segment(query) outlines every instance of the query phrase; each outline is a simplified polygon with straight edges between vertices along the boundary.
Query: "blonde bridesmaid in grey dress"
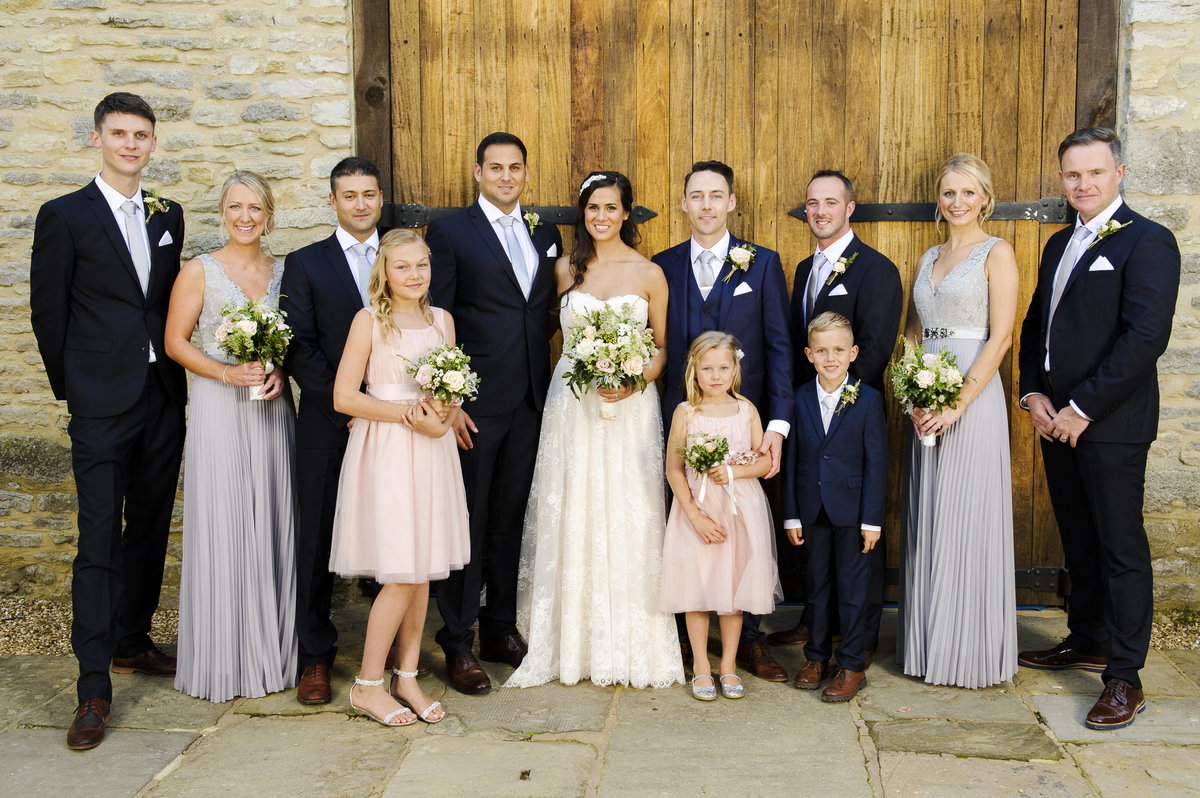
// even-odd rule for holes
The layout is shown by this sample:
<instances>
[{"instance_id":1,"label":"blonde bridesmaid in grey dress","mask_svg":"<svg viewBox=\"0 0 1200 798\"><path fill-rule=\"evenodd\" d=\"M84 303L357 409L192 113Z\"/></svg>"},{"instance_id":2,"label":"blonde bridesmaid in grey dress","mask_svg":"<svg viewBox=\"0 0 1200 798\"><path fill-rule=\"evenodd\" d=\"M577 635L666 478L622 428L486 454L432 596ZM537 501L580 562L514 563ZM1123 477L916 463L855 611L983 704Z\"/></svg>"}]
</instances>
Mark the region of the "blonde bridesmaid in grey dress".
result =
<instances>
[{"instance_id":1,"label":"blonde bridesmaid in grey dress","mask_svg":"<svg viewBox=\"0 0 1200 798\"><path fill-rule=\"evenodd\" d=\"M1006 395L997 369L1010 347L1017 307L1018 275L1013 247L1004 240L988 236L981 227L994 206L991 176L985 163L971 154L958 154L945 163L937 183L937 216L949 226L948 240L924 253L914 285L905 334L931 352L950 350L966 378L957 408L930 413L914 411L905 454L902 522L900 623L897 658L905 673L934 684L978 688L1012 680L1017 660L1009 434ZM936 435L934 447L922 446L919 435Z\"/></svg>"},{"instance_id":2,"label":"blonde bridesmaid in grey dress","mask_svg":"<svg viewBox=\"0 0 1200 798\"><path fill-rule=\"evenodd\" d=\"M293 534L293 491L294 408L286 376L277 368L268 375L261 363L239 364L220 350L214 334L222 321L219 311L227 302L240 306L251 298L277 307L283 264L262 251L261 238L272 227L273 201L269 186L253 172L235 172L224 183L220 206L229 241L223 248L185 263L173 289L165 333L166 354L194 374L185 447L183 549L176 690L218 703L239 696L256 697L294 686L297 669L297 643L294 630L295 570ZM265 387L265 400L250 400L251 391ZM200 349L189 341L198 326Z\"/></svg>"}]
</instances>

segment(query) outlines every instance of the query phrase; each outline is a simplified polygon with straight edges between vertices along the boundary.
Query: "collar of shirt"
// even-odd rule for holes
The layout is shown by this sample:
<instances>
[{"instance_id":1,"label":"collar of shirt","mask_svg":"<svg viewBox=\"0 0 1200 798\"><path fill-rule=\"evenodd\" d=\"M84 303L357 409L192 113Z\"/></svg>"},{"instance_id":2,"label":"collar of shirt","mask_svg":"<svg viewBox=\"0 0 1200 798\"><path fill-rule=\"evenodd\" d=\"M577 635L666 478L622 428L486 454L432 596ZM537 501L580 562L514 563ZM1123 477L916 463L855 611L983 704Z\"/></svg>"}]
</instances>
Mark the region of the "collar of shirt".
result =
<instances>
[{"instance_id":1,"label":"collar of shirt","mask_svg":"<svg viewBox=\"0 0 1200 798\"><path fill-rule=\"evenodd\" d=\"M478 198L478 203L489 223L495 226L500 218L506 216L512 216L518 223L522 222L522 213L520 203L516 205L511 213L506 214L487 199L480 195Z\"/></svg>"},{"instance_id":2,"label":"collar of shirt","mask_svg":"<svg viewBox=\"0 0 1200 798\"><path fill-rule=\"evenodd\" d=\"M1085 224L1083 224L1077 216L1076 223L1076 229L1081 226L1089 228L1089 236L1085 237L1085 242L1094 237L1103 225L1107 223L1121 206L1124 202L1119 194L1116 199L1107 207Z\"/></svg>"},{"instance_id":3,"label":"collar of shirt","mask_svg":"<svg viewBox=\"0 0 1200 798\"><path fill-rule=\"evenodd\" d=\"M133 199L138 209L140 217L144 220L144 206L141 200L141 188L139 183L138 189L133 197L127 197L105 182L98 173L94 181L115 215L124 213L119 209L125 202Z\"/></svg>"},{"instance_id":4,"label":"collar of shirt","mask_svg":"<svg viewBox=\"0 0 1200 798\"><path fill-rule=\"evenodd\" d=\"M344 253L348 258L350 255L350 248L360 243L366 243L377 252L379 247L379 234L377 229L373 231L371 236L364 242L361 242L351 234L339 225L335 232L338 242Z\"/></svg>"},{"instance_id":5,"label":"collar of shirt","mask_svg":"<svg viewBox=\"0 0 1200 798\"><path fill-rule=\"evenodd\" d=\"M821 385L819 378L816 378L816 384L818 399L821 403L826 397L833 396L840 396L849 379L848 373L843 380L833 392L826 392Z\"/></svg>"},{"instance_id":6,"label":"collar of shirt","mask_svg":"<svg viewBox=\"0 0 1200 798\"><path fill-rule=\"evenodd\" d=\"M731 244L731 235L727 229L724 235L718 242L708 249L714 253L717 257L719 262L723 262L726 258ZM690 244L690 261L694 266L698 268L700 254L706 249L693 238L689 238Z\"/></svg>"},{"instance_id":7,"label":"collar of shirt","mask_svg":"<svg viewBox=\"0 0 1200 798\"><path fill-rule=\"evenodd\" d=\"M814 252L814 259L816 253L819 252L828 260L830 264L835 263L842 255L854 238L854 234L852 230L848 230L847 233L822 249L819 245Z\"/></svg>"}]
</instances>

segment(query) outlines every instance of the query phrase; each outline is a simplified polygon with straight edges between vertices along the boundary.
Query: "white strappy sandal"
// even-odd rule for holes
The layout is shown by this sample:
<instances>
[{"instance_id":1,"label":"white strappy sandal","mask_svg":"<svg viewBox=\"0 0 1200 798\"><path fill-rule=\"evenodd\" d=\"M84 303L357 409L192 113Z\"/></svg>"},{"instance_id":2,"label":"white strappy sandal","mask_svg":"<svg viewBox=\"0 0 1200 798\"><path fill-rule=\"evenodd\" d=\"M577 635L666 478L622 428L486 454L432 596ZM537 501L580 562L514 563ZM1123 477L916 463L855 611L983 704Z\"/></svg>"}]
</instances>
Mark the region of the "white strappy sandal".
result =
<instances>
[{"instance_id":1,"label":"white strappy sandal","mask_svg":"<svg viewBox=\"0 0 1200 798\"><path fill-rule=\"evenodd\" d=\"M422 721L431 725L442 721L446 716L444 710L442 716L434 720L430 720L429 715L442 705L440 701L434 701L422 712L418 714L412 709L407 710L413 712ZM398 668L392 667L393 676L416 679L417 677L417 671L403 671ZM396 692L391 690L389 684L389 691L395 699L402 702L405 700L396 694Z\"/></svg>"},{"instance_id":2,"label":"white strappy sandal","mask_svg":"<svg viewBox=\"0 0 1200 798\"><path fill-rule=\"evenodd\" d=\"M385 726L394 727L411 725L418 720L410 708L404 705L381 718L369 711L355 704L353 698L353 685L350 691L349 702L352 709L361 714ZM373 680L365 680L355 676L355 686L379 686L383 685L383 679ZM399 717L408 714L415 716L411 720L397 721Z\"/></svg>"}]
</instances>

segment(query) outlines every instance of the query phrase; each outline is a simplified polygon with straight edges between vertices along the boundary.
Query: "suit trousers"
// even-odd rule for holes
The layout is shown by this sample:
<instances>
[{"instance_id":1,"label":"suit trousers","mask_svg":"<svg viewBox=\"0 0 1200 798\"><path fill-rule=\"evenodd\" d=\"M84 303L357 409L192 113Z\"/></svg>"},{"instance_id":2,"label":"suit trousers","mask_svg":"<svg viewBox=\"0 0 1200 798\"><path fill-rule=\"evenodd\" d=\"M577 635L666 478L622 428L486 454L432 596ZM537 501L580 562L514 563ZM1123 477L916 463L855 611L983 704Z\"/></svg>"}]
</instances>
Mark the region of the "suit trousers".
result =
<instances>
[{"instance_id":1,"label":"suit trousers","mask_svg":"<svg viewBox=\"0 0 1200 798\"><path fill-rule=\"evenodd\" d=\"M72 444L72 460L78 500L78 543L72 578L73 619L70 640L81 670L76 689L80 700L95 696L112 701L112 688L109 670L112 658L135 656L153 648L149 627L158 604L184 441L185 407L169 398L159 365L151 363L140 398L128 410L111 417L72 416L68 431Z\"/></svg>"},{"instance_id":2,"label":"suit trousers","mask_svg":"<svg viewBox=\"0 0 1200 798\"><path fill-rule=\"evenodd\" d=\"M863 542L860 527L834 527L823 507L813 524L804 527L803 534L808 557L805 573L806 605L812 608L809 642L804 647L805 657L814 662L828 662L832 654L833 620L838 619L842 637L836 654L839 666L852 671L865 671L865 653L868 647L868 594L872 584L872 555L862 553Z\"/></svg>"},{"instance_id":3,"label":"suit trousers","mask_svg":"<svg viewBox=\"0 0 1200 798\"><path fill-rule=\"evenodd\" d=\"M1067 443L1041 440L1048 486L1071 580L1068 620L1069 644L1084 653L1107 656L1104 682L1116 677L1140 689L1139 670L1144 666L1150 639L1153 603L1153 579L1150 552L1143 519L1144 484L1149 444L1088 442L1084 437L1073 450Z\"/></svg>"},{"instance_id":4,"label":"suit trousers","mask_svg":"<svg viewBox=\"0 0 1200 798\"><path fill-rule=\"evenodd\" d=\"M297 590L296 629L298 641L298 664L301 671L313 665L332 665L336 652L337 631L330 617L334 576L329 569L333 526L341 467L345 451L345 446L329 448L296 448L296 480L298 495L298 508L295 531L295 552L297 571Z\"/></svg>"},{"instance_id":5,"label":"suit trousers","mask_svg":"<svg viewBox=\"0 0 1200 798\"><path fill-rule=\"evenodd\" d=\"M471 653L474 637L472 627L478 619L481 641L516 633L517 575L525 513L533 477L542 417L529 394L508 416L471 416L479 431L473 434L473 449L459 452L468 507L471 544L470 562L436 584L437 604L445 625L436 633L436 640L449 658ZM481 589L487 585L486 606L480 607Z\"/></svg>"}]
</instances>

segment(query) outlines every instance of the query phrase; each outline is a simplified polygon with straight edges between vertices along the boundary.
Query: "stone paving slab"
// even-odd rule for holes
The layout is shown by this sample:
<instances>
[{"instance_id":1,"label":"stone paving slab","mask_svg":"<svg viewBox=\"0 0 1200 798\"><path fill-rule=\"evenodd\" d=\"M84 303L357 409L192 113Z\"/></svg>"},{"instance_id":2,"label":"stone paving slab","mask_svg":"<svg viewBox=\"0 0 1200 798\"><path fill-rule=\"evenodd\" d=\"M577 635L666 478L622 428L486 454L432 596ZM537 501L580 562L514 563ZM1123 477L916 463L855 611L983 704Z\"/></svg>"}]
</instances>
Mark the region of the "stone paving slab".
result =
<instances>
[{"instance_id":1,"label":"stone paving slab","mask_svg":"<svg viewBox=\"0 0 1200 798\"><path fill-rule=\"evenodd\" d=\"M108 731L100 749L82 752L71 751L66 747L64 732L56 729L13 729L0 734L0 793L25 798L113 798L117 796L132 796L180 755L195 738L195 734L187 732L156 732L125 730Z\"/></svg>"},{"instance_id":2,"label":"stone paving slab","mask_svg":"<svg viewBox=\"0 0 1200 798\"><path fill-rule=\"evenodd\" d=\"M1027 712L1024 722L994 722L933 719L917 720L913 719L893 720L869 724L871 735L880 751L901 751L930 754L951 754L957 756L1018 760L1043 759L1059 759L1061 754L1057 746L1044 732Z\"/></svg>"},{"instance_id":3,"label":"stone paving slab","mask_svg":"<svg viewBox=\"0 0 1200 798\"><path fill-rule=\"evenodd\" d=\"M1032 698L1045 722L1061 742L1131 742L1136 741L1185 745L1200 745L1200 700L1153 697L1148 698L1146 708L1132 725L1122 729L1099 731L1088 729L1083 723L1095 700L1098 696L1075 696L1037 695Z\"/></svg>"},{"instance_id":4,"label":"stone paving slab","mask_svg":"<svg viewBox=\"0 0 1200 798\"><path fill-rule=\"evenodd\" d=\"M1099 674L1081 670L1053 671L1020 667L1015 680L1025 692L1067 695L1090 695L1094 703L1104 688ZM1152 650L1147 655L1146 663L1140 675L1147 696L1190 697L1200 698L1200 689L1189 679L1181 674L1168 658L1158 651Z\"/></svg>"},{"instance_id":5,"label":"stone paving slab","mask_svg":"<svg viewBox=\"0 0 1200 798\"><path fill-rule=\"evenodd\" d=\"M73 686L78 674L78 665L74 659L60 656L9 656L0 658L0 728L9 726L21 720L27 714L49 701L59 693L69 689L70 695L74 698ZM75 707L73 702L66 724L70 723Z\"/></svg>"},{"instance_id":6,"label":"stone paving slab","mask_svg":"<svg viewBox=\"0 0 1200 798\"><path fill-rule=\"evenodd\" d=\"M908 753L882 752L880 758L883 792L889 798L907 798L919 796L923 798L955 798L975 796L990 798L1000 795L1057 798L1079 798L1096 794L1070 760L1023 762Z\"/></svg>"},{"instance_id":7,"label":"stone paving slab","mask_svg":"<svg viewBox=\"0 0 1200 798\"><path fill-rule=\"evenodd\" d=\"M893 719L942 718L948 719L1028 723L1031 717L1029 710L1011 683L978 690L968 690L952 687L927 685L915 678L893 675L889 678L874 664L868 672L868 685L858 698L864 720L869 722Z\"/></svg>"},{"instance_id":8,"label":"stone paving slab","mask_svg":"<svg viewBox=\"0 0 1200 798\"><path fill-rule=\"evenodd\" d=\"M123 675L113 674L113 691L112 712L108 728L118 728L198 731L214 725L223 714L233 707L234 701L216 704L179 693L173 687L172 678L137 674ZM72 723L77 702L74 690L65 690L48 703L28 714L21 722L35 726L45 726L65 729Z\"/></svg>"},{"instance_id":9,"label":"stone paving slab","mask_svg":"<svg viewBox=\"0 0 1200 798\"><path fill-rule=\"evenodd\" d=\"M349 713L348 697L349 689L359 670L359 661L345 660L339 657L335 661L331 671L332 702L328 704L320 705L302 705L297 701L295 688L253 699L244 699L237 704L235 711L240 714L259 716L302 716L333 712Z\"/></svg>"},{"instance_id":10,"label":"stone paving slab","mask_svg":"<svg viewBox=\"0 0 1200 798\"><path fill-rule=\"evenodd\" d=\"M450 688L443 702L461 721L465 728L475 730L491 727L501 728L519 735L574 732L602 732L614 695L614 688L597 686L589 682L568 686L553 682L544 686L528 688L495 688L486 696L465 696Z\"/></svg>"},{"instance_id":11,"label":"stone paving slab","mask_svg":"<svg viewBox=\"0 0 1200 798\"><path fill-rule=\"evenodd\" d=\"M1200 650L1170 650L1162 653L1195 684L1200 684Z\"/></svg>"},{"instance_id":12,"label":"stone paving slab","mask_svg":"<svg viewBox=\"0 0 1200 798\"><path fill-rule=\"evenodd\" d=\"M156 798L172 796L198 796L202 798L231 793L250 796L362 796L377 793L396 771L413 735L422 733L413 727L387 728L366 718L351 719L333 712L314 716L265 718L238 716L232 713L188 752L182 763L147 794Z\"/></svg>"},{"instance_id":13,"label":"stone paving slab","mask_svg":"<svg viewBox=\"0 0 1200 798\"><path fill-rule=\"evenodd\" d=\"M1200 749L1183 746L1115 743L1099 743L1085 746L1069 746L1068 751L1086 775L1103 795L1122 796L1152 796L1164 798L1200 795Z\"/></svg>"},{"instance_id":14,"label":"stone paving slab","mask_svg":"<svg viewBox=\"0 0 1200 798\"><path fill-rule=\"evenodd\" d=\"M523 798L561 798L584 795L597 752L593 746L578 742L542 742L483 740L476 738L429 737L413 742L400 770L382 793L383 798L408 798L414 796L456 795L469 796L511 796Z\"/></svg>"}]
</instances>

